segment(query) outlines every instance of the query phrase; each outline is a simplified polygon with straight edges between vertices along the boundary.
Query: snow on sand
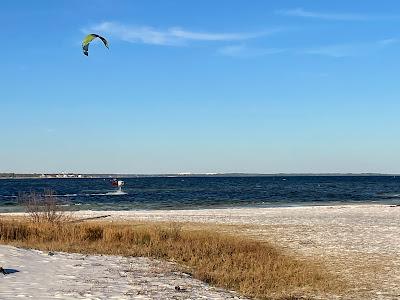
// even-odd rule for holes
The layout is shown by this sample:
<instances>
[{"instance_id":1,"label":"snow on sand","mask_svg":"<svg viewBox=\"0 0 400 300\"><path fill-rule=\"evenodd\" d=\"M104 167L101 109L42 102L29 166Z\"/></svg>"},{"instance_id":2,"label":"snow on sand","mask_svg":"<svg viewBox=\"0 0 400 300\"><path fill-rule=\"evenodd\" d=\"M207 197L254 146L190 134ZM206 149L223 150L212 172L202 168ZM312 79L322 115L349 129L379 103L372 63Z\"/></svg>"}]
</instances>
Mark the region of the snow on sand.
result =
<instances>
[{"instance_id":1,"label":"snow on sand","mask_svg":"<svg viewBox=\"0 0 400 300\"><path fill-rule=\"evenodd\" d=\"M28 250L7 246L0 246L0 262L10 274L4 275L0 273L0 300L28 298L44 300L51 299L245 299L239 297L234 293L211 287L204 283L194 279L189 275L178 271L174 264L146 258L130 258L115 256L103 256L60 253L49 253L33 250ZM175 290L176 286L180 286L181 290Z\"/></svg>"}]
</instances>

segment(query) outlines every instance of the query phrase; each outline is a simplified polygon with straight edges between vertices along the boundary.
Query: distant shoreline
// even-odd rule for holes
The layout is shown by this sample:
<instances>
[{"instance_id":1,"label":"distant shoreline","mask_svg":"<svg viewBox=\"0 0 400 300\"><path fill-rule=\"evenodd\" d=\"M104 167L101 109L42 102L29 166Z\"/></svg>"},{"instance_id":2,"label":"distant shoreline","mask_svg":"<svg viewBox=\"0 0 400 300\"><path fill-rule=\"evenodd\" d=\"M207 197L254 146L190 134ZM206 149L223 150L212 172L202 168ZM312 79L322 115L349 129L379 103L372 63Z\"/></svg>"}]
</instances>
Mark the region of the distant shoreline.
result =
<instances>
[{"instance_id":1,"label":"distant shoreline","mask_svg":"<svg viewBox=\"0 0 400 300\"><path fill-rule=\"evenodd\" d=\"M24 179L93 179L116 178L166 178L183 177L187 178L194 177L215 177L213 178L221 177L395 177L400 176L400 174L369 173L279 173L269 174L247 173L207 173L173 174L77 174L73 173L65 174L16 174L10 175L13 173L0 173L0 179L15 179L19 180Z\"/></svg>"}]
</instances>

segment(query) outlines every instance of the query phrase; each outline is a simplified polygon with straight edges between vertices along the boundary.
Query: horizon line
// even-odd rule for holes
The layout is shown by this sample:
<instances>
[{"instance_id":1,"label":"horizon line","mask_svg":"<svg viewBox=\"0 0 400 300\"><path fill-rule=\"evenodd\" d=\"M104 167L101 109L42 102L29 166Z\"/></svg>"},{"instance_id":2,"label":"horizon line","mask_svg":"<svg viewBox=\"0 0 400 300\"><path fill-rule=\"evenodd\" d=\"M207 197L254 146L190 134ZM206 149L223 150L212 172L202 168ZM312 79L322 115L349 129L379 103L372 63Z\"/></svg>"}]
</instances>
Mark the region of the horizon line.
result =
<instances>
[{"instance_id":1,"label":"horizon line","mask_svg":"<svg viewBox=\"0 0 400 300\"><path fill-rule=\"evenodd\" d=\"M198 175L205 176L237 175L248 176L323 176L336 175L371 176L375 175L384 176L400 176L400 173L393 173L371 172L288 172L265 173L251 172L182 172L160 173L116 173L112 172L108 173L92 173L70 172L0 172L0 176L16 176L20 175L25 176L33 175L38 176L69 175L73 175L92 176L109 176L113 175L122 176L200 176Z\"/></svg>"}]
</instances>

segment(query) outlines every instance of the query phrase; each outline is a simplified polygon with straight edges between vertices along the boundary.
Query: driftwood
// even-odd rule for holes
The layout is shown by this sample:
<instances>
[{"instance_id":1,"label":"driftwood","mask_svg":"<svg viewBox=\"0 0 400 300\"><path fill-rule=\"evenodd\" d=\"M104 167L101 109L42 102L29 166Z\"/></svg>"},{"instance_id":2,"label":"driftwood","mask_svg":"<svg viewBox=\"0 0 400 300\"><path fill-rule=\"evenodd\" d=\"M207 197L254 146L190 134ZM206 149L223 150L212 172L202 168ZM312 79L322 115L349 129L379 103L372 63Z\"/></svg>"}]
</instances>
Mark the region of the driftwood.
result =
<instances>
[{"instance_id":1,"label":"driftwood","mask_svg":"<svg viewBox=\"0 0 400 300\"><path fill-rule=\"evenodd\" d=\"M70 221L70 223L76 223L85 221L90 220L99 219L109 217L112 215L102 215L100 216L92 217L84 218L76 220Z\"/></svg>"}]
</instances>

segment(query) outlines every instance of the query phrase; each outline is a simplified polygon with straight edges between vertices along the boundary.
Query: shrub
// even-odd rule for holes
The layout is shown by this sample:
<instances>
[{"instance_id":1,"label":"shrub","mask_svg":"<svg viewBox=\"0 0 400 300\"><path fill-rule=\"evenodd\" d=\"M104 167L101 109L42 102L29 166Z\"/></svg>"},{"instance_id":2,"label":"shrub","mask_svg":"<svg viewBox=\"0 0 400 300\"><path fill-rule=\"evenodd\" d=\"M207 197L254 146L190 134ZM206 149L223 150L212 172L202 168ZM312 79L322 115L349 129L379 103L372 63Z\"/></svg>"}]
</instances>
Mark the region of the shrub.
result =
<instances>
[{"instance_id":1,"label":"shrub","mask_svg":"<svg viewBox=\"0 0 400 300\"><path fill-rule=\"evenodd\" d=\"M45 190L43 194L38 194L34 192L20 194L18 198L18 202L24 206L27 213L31 221L35 223L39 223L43 222L48 223L59 223L64 222L69 220L69 217L61 205L62 202L57 198L51 190Z\"/></svg>"}]
</instances>

